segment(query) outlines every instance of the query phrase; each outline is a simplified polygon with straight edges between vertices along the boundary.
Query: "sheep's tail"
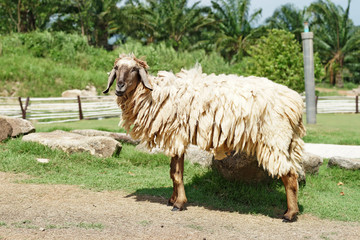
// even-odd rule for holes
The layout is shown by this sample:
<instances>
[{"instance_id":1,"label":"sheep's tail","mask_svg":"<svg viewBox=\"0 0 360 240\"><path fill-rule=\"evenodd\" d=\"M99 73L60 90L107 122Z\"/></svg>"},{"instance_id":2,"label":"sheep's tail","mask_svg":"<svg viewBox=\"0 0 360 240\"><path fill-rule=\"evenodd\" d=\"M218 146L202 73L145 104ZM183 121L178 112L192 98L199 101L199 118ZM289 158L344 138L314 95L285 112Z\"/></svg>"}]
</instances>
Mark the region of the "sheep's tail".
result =
<instances>
[{"instance_id":1,"label":"sheep's tail","mask_svg":"<svg viewBox=\"0 0 360 240\"><path fill-rule=\"evenodd\" d=\"M301 172L302 166L302 157L304 146L304 142L302 138L305 134L306 130L302 122L302 118L300 116L298 123L293 125L293 132L292 137L289 144L288 149L281 150L277 148L270 147L264 144L259 144L258 146L257 155L258 163L273 177L281 177L287 175L291 171L297 172L297 173Z\"/></svg>"},{"instance_id":2,"label":"sheep's tail","mask_svg":"<svg viewBox=\"0 0 360 240\"><path fill-rule=\"evenodd\" d=\"M301 117L299 121L297 126L295 127L292 139L289 148L289 157L290 159L293 163L295 169L294 170L298 173L301 171L303 158L302 158L304 147L304 142L302 139L306 134L306 130Z\"/></svg>"}]
</instances>

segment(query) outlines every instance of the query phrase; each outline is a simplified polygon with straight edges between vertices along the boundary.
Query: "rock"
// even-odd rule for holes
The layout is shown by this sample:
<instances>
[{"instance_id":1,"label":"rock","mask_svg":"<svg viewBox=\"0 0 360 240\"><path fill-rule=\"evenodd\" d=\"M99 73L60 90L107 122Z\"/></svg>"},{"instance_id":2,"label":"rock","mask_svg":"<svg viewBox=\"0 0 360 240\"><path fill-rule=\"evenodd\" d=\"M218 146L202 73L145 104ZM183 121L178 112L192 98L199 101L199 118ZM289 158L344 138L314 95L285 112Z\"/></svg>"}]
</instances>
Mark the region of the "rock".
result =
<instances>
[{"instance_id":1,"label":"rock","mask_svg":"<svg viewBox=\"0 0 360 240\"><path fill-rule=\"evenodd\" d=\"M79 134L71 133L59 130L51 132L32 133L23 137L22 140L27 141L37 142L44 145L54 148L60 149L68 153L81 152L87 152L93 155L100 157L109 157L115 154L119 154L121 150L121 144L117 141L109 137L97 136L91 137L83 136Z\"/></svg>"},{"instance_id":2,"label":"rock","mask_svg":"<svg viewBox=\"0 0 360 240\"><path fill-rule=\"evenodd\" d=\"M139 144L140 141L133 140L128 134L124 133L119 133L104 131L95 130L91 129L83 129L79 130L73 130L70 132L86 136L101 136L110 137L118 141L128 143L135 145Z\"/></svg>"},{"instance_id":3,"label":"rock","mask_svg":"<svg viewBox=\"0 0 360 240\"><path fill-rule=\"evenodd\" d=\"M212 153L205 151L199 148L198 146L194 145L189 145L186 151L185 158L187 160L194 164L196 163L201 165L205 167L210 166L212 161L213 155Z\"/></svg>"},{"instance_id":4,"label":"rock","mask_svg":"<svg viewBox=\"0 0 360 240\"><path fill-rule=\"evenodd\" d=\"M138 144L135 148L136 150L147 153L152 154L164 153L163 152L160 148L155 147L157 148L152 148L151 150L147 148L145 143L142 143Z\"/></svg>"},{"instance_id":5,"label":"rock","mask_svg":"<svg viewBox=\"0 0 360 240\"><path fill-rule=\"evenodd\" d=\"M93 86L85 86L87 87L83 90L75 89L67 90L62 93L62 97L70 98L80 96L82 97L97 96L97 92L95 87Z\"/></svg>"},{"instance_id":6,"label":"rock","mask_svg":"<svg viewBox=\"0 0 360 240\"><path fill-rule=\"evenodd\" d=\"M321 165L323 164L323 158L317 155L311 153L305 152L303 154L303 161L302 166L306 173L313 174L317 174Z\"/></svg>"},{"instance_id":7,"label":"rock","mask_svg":"<svg viewBox=\"0 0 360 240\"><path fill-rule=\"evenodd\" d=\"M81 90L77 89L70 89L72 90L67 90L62 93L62 97L66 98L70 98L74 97L81 96Z\"/></svg>"},{"instance_id":8,"label":"rock","mask_svg":"<svg viewBox=\"0 0 360 240\"><path fill-rule=\"evenodd\" d=\"M212 154L206 151L200 149L198 146L190 144L188 147L184 158L194 164L197 163L205 167L210 166L213 156ZM158 148L157 147L150 150L146 147L146 144L142 143L141 143L136 146L136 150L144 152L151 154L164 153L162 149Z\"/></svg>"},{"instance_id":9,"label":"rock","mask_svg":"<svg viewBox=\"0 0 360 240\"><path fill-rule=\"evenodd\" d=\"M338 166L338 167L347 169L352 170L359 170L360 168L360 159L347 158L341 157L332 157L329 159L328 166L329 167Z\"/></svg>"},{"instance_id":10,"label":"rock","mask_svg":"<svg viewBox=\"0 0 360 240\"><path fill-rule=\"evenodd\" d=\"M11 136L13 137L17 137L21 135L24 135L35 132L35 128L33 124L29 121L25 119L8 117L4 116L1 116L0 118L4 118L12 127L13 131Z\"/></svg>"},{"instance_id":11,"label":"rock","mask_svg":"<svg viewBox=\"0 0 360 240\"><path fill-rule=\"evenodd\" d=\"M237 153L239 154L229 156L221 160L216 160L213 158L212 162L212 166L225 178L229 180L234 180L248 182L268 182L272 180L268 173L258 166L258 162L256 156L249 156L244 153Z\"/></svg>"},{"instance_id":12,"label":"rock","mask_svg":"<svg viewBox=\"0 0 360 240\"><path fill-rule=\"evenodd\" d=\"M0 119L0 142L5 140L9 138L10 137L11 137L13 131L12 126L5 120L7 119L1 118Z\"/></svg>"}]
</instances>

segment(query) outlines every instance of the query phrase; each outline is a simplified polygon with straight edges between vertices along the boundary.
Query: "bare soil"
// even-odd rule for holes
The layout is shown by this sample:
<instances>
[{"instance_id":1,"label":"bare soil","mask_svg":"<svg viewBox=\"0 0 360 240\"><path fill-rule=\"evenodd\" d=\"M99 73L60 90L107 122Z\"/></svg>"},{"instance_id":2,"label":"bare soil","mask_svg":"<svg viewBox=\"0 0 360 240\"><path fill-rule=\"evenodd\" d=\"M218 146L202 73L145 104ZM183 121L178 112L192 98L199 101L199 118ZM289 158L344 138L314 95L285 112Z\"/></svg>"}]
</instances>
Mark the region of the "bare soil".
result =
<instances>
[{"instance_id":1,"label":"bare soil","mask_svg":"<svg viewBox=\"0 0 360 240\"><path fill-rule=\"evenodd\" d=\"M43 185L18 183L18 180L26 178L26 176L0 172L0 239L120 239L275 239L360 239L360 223L324 220L308 215L300 215L296 223L283 223L281 219L258 215L240 214L236 212L221 211L208 209L203 207L190 205L185 212L173 212L166 204L167 200L158 197L129 195L123 192L115 191L106 191L98 192L82 189L76 186L60 185Z\"/></svg>"}]
</instances>

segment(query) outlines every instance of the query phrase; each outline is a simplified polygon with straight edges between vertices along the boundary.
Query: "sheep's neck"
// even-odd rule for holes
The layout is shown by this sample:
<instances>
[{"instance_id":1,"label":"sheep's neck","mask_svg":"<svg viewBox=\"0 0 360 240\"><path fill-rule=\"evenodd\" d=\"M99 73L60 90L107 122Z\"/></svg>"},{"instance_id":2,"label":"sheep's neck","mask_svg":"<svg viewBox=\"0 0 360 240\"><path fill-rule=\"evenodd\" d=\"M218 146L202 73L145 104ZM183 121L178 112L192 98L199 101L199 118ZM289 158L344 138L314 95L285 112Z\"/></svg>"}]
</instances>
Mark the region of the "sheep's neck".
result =
<instances>
[{"instance_id":1,"label":"sheep's neck","mask_svg":"<svg viewBox=\"0 0 360 240\"><path fill-rule=\"evenodd\" d=\"M150 91L143 86L143 84L138 84L138 86L132 91L128 93L123 96L117 98L117 102L120 107L121 107L122 111L122 125L125 129L128 133L129 132L131 127L134 123L136 121L138 114L139 109L140 111L140 105L142 105L146 102L150 101L150 103L152 98L151 95L151 91Z\"/></svg>"}]
</instances>

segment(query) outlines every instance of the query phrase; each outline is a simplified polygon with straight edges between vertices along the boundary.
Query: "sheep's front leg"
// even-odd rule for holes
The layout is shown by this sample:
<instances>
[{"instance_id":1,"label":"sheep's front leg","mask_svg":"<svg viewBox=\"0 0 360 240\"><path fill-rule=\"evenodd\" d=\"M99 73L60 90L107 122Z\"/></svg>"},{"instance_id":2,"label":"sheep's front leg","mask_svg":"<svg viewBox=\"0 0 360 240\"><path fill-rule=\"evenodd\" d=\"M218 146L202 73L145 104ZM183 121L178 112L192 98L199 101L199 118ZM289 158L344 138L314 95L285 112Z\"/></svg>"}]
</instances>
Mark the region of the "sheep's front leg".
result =
<instances>
[{"instance_id":1,"label":"sheep's front leg","mask_svg":"<svg viewBox=\"0 0 360 240\"><path fill-rule=\"evenodd\" d=\"M290 171L286 176L282 176L282 180L284 184L286 192L287 202L287 210L282 218L286 221L292 221L295 219L296 215L299 211L297 201L298 184L297 179L297 175L294 171Z\"/></svg>"},{"instance_id":2,"label":"sheep's front leg","mask_svg":"<svg viewBox=\"0 0 360 240\"><path fill-rule=\"evenodd\" d=\"M173 193L170 199L169 200L169 205L173 206L172 212L173 211L183 210L184 206L184 205L187 201L187 199L185 193L184 185L183 181L184 163L184 155L180 156L182 157L176 156L171 158L170 171L170 175L173 182Z\"/></svg>"}]
</instances>

